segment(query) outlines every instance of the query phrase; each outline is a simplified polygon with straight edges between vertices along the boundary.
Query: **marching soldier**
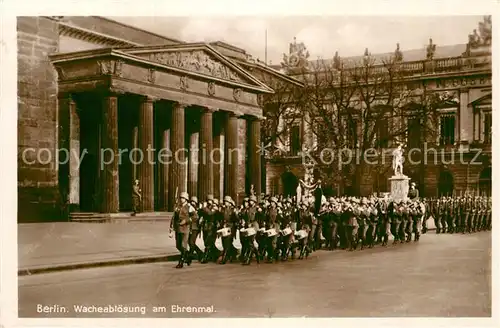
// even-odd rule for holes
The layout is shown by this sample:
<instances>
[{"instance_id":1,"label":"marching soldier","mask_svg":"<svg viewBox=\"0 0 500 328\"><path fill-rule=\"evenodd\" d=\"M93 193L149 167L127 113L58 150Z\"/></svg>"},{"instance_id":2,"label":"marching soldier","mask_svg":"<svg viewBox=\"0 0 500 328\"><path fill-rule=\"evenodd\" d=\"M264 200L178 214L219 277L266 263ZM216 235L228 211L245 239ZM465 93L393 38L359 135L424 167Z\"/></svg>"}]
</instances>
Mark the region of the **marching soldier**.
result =
<instances>
[{"instance_id":1,"label":"marching soldier","mask_svg":"<svg viewBox=\"0 0 500 328\"><path fill-rule=\"evenodd\" d=\"M222 258L220 264L225 264L228 260L232 261L235 256L236 250L233 245L233 241L236 235L238 217L234 207L235 203L230 196L224 196L224 202L221 213L221 221L219 226L219 230L221 235L222 240L223 250Z\"/></svg>"},{"instance_id":2,"label":"marching soldier","mask_svg":"<svg viewBox=\"0 0 500 328\"><path fill-rule=\"evenodd\" d=\"M177 204L174 212L174 216L170 224L170 231L175 233L176 248L180 251L180 258L176 268L182 268L184 263L191 264L190 256L189 258L188 253L188 244L190 225L190 217L195 211L193 207L188 203L189 199L189 196L187 192L182 192L180 195L180 204Z\"/></svg>"},{"instance_id":3,"label":"marching soldier","mask_svg":"<svg viewBox=\"0 0 500 328\"><path fill-rule=\"evenodd\" d=\"M191 205L194 209L193 213L191 216L190 237L189 238L189 254L190 260L195 252L199 262L201 262L203 257L203 253L200 248L196 245L196 241L200 233L200 229L201 209L198 203L198 200L196 196L191 196Z\"/></svg>"},{"instance_id":4,"label":"marching soldier","mask_svg":"<svg viewBox=\"0 0 500 328\"><path fill-rule=\"evenodd\" d=\"M370 208L369 222L368 237L369 248L373 248L375 245L377 233L377 228L379 224L379 213L376 204L372 204Z\"/></svg>"},{"instance_id":5,"label":"marching soldier","mask_svg":"<svg viewBox=\"0 0 500 328\"><path fill-rule=\"evenodd\" d=\"M218 210L213 195L208 195L207 200L202 210L202 225L203 237L205 248L204 256L202 262L202 263L206 263L209 261L215 261L217 258L218 249L217 249L215 244L217 237L217 230L216 213Z\"/></svg>"},{"instance_id":6,"label":"marching soldier","mask_svg":"<svg viewBox=\"0 0 500 328\"><path fill-rule=\"evenodd\" d=\"M346 231L347 247L351 252L357 248L358 240L358 231L359 227L358 223L358 219L360 212L359 202L355 202L355 205L348 204L345 211L346 223Z\"/></svg>"},{"instance_id":7,"label":"marching soldier","mask_svg":"<svg viewBox=\"0 0 500 328\"><path fill-rule=\"evenodd\" d=\"M281 261L287 261L290 250L292 238L294 233L291 226L292 221L292 217L291 200L287 199L283 210L282 210L280 230L281 235L280 237Z\"/></svg>"},{"instance_id":8,"label":"marching soldier","mask_svg":"<svg viewBox=\"0 0 500 328\"><path fill-rule=\"evenodd\" d=\"M381 205L380 212L381 213L380 218L381 226L382 246L387 246L388 242L389 235L391 230L391 223L390 219L393 215L393 211L394 207L393 203L389 204L384 200Z\"/></svg>"},{"instance_id":9,"label":"marching soldier","mask_svg":"<svg viewBox=\"0 0 500 328\"><path fill-rule=\"evenodd\" d=\"M275 197L271 197L270 202L270 207L267 213L266 231L267 235L267 240L266 244L267 248L267 262L270 263L278 259L279 250L277 249L279 228L280 216L280 212L281 212L278 208L278 199Z\"/></svg>"},{"instance_id":10,"label":"marching soldier","mask_svg":"<svg viewBox=\"0 0 500 328\"><path fill-rule=\"evenodd\" d=\"M237 212L239 223L239 235L241 246L240 262L244 263L245 261L245 255L248 251L248 240L246 232L246 228L247 228L245 220L247 210L249 206L249 198L245 197L243 201L243 203L240 207Z\"/></svg>"},{"instance_id":11,"label":"marching soldier","mask_svg":"<svg viewBox=\"0 0 500 328\"><path fill-rule=\"evenodd\" d=\"M356 217L359 228L358 229L358 234L357 238L355 242L356 244L361 243L361 250L363 250L366 245L367 241L367 231L369 227L368 222L370 214L369 208L366 200L365 197L362 201L361 205L359 208L359 213Z\"/></svg>"},{"instance_id":12,"label":"marching soldier","mask_svg":"<svg viewBox=\"0 0 500 328\"><path fill-rule=\"evenodd\" d=\"M246 235L246 245L245 254L242 249L243 259L243 264L248 265L251 261L254 255L258 263L260 262L258 250L254 245L256 234L259 229L259 225L257 219L257 213L258 209L256 205L257 201L256 196L252 195L249 198L249 204L248 208L244 211L244 220Z\"/></svg>"},{"instance_id":13,"label":"marching soldier","mask_svg":"<svg viewBox=\"0 0 500 328\"><path fill-rule=\"evenodd\" d=\"M392 210L388 213L390 213L391 233L394 236L393 245L398 243L400 236L399 231L401 223L402 217L402 210L400 207L400 202L398 201L391 203Z\"/></svg>"},{"instance_id":14,"label":"marching soldier","mask_svg":"<svg viewBox=\"0 0 500 328\"><path fill-rule=\"evenodd\" d=\"M304 197L304 200L300 203L300 207L298 212L299 222L298 227L297 238L299 242L299 248L300 250L299 255L299 259L303 259L304 257L308 257L310 253L309 244L309 240L311 219L312 213L310 212L310 208L306 202Z\"/></svg>"}]
</instances>

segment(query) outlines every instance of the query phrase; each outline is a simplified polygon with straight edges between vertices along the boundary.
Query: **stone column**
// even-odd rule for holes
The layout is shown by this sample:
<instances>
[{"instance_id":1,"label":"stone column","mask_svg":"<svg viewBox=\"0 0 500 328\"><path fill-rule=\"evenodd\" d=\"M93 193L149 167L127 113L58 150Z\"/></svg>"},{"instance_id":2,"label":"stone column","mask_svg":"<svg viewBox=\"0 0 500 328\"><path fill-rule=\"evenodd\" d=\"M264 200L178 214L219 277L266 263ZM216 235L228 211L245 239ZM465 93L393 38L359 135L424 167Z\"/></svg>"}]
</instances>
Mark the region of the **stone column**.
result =
<instances>
[{"instance_id":1,"label":"stone column","mask_svg":"<svg viewBox=\"0 0 500 328\"><path fill-rule=\"evenodd\" d=\"M256 118L251 118L247 121L248 131L248 150L249 172L251 184L253 184L255 193L260 198L261 190L261 179L262 181L261 172L261 157L262 155L260 150L261 142L261 127L260 120Z\"/></svg>"},{"instance_id":2,"label":"stone column","mask_svg":"<svg viewBox=\"0 0 500 328\"><path fill-rule=\"evenodd\" d=\"M132 170L133 180L138 179L137 166L138 161L139 157L137 153L138 147L138 127L134 125L132 132L133 133L132 140L132 149L134 150L132 156L133 163L132 164Z\"/></svg>"},{"instance_id":3,"label":"stone column","mask_svg":"<svg viewBox=\"0 0 500 328\"><path fill-rule=\"evenodd\" d=\"M225 169L225 177L224 196L228 195L232 197L235 202L237 201L237 187L238 179L237 181L238 165L238 117L233 113L228 113L226 122L225 135L226 139L225 146L225 163L224 161Z\"/></svg>"},{"instance_id":4,"label":"stone column","mask_svg":"<svg viewBox=\"0 0 500 328\"><path fill-rule=\"evenodd\" d=\"M214 190L214 197L218 199L222 199L224 192L224 155L225 143L224 128L224 118L221 111L217 113L217 118L213 120L214 137L213 140L213 155L214 162L213 166L214 184L213 186Z\"/></svg>"},{"instance_id":5,"label":"stone column","mask_svg":"<svg viewBox=\"0 0 500 328\"><path fill-rule=\"evenodd\" d=\"M186 173L186 168L185 137L185 109L188 105L180 103L174 103L172 110L172 112L170 142L172 152L169 187L169 204L175 204L176 201L175 196L175 192L177 188L178 194L187 191L187 184L185 180Z\"/></svg>"},{"instance_id":6,"label":"stone column","mask_svg":"<svg viewBox=\"0 0 500 328\"><path fill-rule=\"evenodd\" d=\"M162 130L161 136L161 140L160 145L161 149L158 154L159 172L160 194L160 206L161 210L166 211L172 208L169 202L169 174L170 164L169 164L172 159L170 144L170 129ZM164 125L164 122L159 123Z\"/></svg>"},{"instance_id":7,"label":"stone column","mask_svg":"<svg viewBox=\"0 0 500 328\"><path fill-rule=\"evenodd\" d=\"M142 153L142 160L139 164L138 171L138 177L142 194L142 211L146 212L150 212L154 211L154 167L153 140L154 133L153 122L154 100L149 97L144 97L141 102L139 112L138 139L139 148Z\"/></svg>"},{"instance_id":8,"label":"stone column","mask_svg":"<svg viewBox=\"0 0 500 328\"><path fill-rule=\"evenodd\" d=\"M64 198L63 201L68 202L69 207L69 211L78 209L80 201L80 178L79 169L80 147L80 119L77 110L77 106L70 94L60 94L58 99L59 109L59 148L65 151L65 154L59 152L59 182L61 193Z\"/></svg>"},{"instance_id":9,"label":"stone column","mask_svg":"<svg viewBox=\"0 0 500 328\"><path fill-rule=\"evenodd\" d=\"M189 139L189 149L188 172L187 180L188 184L188 192L190 196L198 196L198 179L199 181L198 173L200 148L199 117L197 116L190 120L188 125L190 130ZM194 116L196 113L193 113Z\"/></svg>"},{"instance_id":10,"label":"stone column","mask_svg":"<svg viewBox=\"0 0 500 328\"><path fill-rule=\"evenodd\" d=\"M473 132L473 125L472 109L469 110L468 104L469 104L469 88L465 88L460 90L460 105L459 124L460 128L459 130L460 144L468 144L472 142Z\"/></svg>"},{"instance_id":11,"label":"stone column","mask_svg":"<svg viewBox=\"0 0 500 328\"><path fill-rule=\"evenodd\" d=\"M205 108L201 114L200 127L200 134L199 179L199 184L198 195L199 201L204 201L209 194L214 194L214 173L213 156L212 152L213 148L213 110L211 109Z\"/></svg>"},{"instance_id":12,"label":"stone column","mask_svg":"<svg viewBox=\"0 0 500 328\"><path fill-rule=\"evenodd\" d=\"M112 94L108 94L103 97L101 140L101 147L100 151L102 155L100 160L101 176L101 213L117 213L119 210L119 198L118 153L118 100L116 95Z\"/></svg>"}]
</instances>

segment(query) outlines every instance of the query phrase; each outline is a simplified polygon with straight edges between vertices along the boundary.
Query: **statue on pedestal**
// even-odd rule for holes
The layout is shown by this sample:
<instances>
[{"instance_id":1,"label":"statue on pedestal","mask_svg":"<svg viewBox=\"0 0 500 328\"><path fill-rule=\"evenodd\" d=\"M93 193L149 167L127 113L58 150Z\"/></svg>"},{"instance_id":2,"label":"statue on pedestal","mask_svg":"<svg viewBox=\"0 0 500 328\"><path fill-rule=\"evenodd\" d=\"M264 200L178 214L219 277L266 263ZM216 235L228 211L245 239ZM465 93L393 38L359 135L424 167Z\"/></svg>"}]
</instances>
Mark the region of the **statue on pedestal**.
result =
<instances>
[{"instance_id":1,"label":"statue on pedestal","mask_svg":"<svg viewBox=\"0 0 500 328\"><path fill-rule=\"evenodd\" d=\"M393 156L392 168L393 168L395 176L399 176L403 175L403 161L404 161L402 145L400 144L399 144L397 149L394 150L392 154Z\"/></svg>"}]
</instances>

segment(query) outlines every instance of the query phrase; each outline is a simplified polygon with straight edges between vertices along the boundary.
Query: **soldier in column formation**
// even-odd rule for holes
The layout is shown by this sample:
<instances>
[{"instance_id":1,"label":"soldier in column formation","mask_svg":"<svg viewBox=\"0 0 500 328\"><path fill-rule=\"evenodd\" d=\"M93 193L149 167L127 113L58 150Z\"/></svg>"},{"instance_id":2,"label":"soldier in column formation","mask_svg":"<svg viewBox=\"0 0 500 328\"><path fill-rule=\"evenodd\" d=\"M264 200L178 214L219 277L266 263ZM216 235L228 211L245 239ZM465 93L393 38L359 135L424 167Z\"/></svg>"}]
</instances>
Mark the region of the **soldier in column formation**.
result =
<instances>
[{"instance_id":1,"label":"soldier in column formation","mask_svg":"<svg viewBox=\"0 0 500 328\"><path fill-rule=\"evenodd\" d=\"M466 195L462 197L445 197L424 199L429 209L429 217L433 217L437 234L448 233L460 233L465 234L485 230L491 230L492 224L491 197Z\"/></svg>"},{"instance_id":2,"label":"soldier in column formation","mask_svg":"<svg viewBox=\"0 0 500 328\"><path fill-rule=\"evenodd\" d=\"M421 236L425 231L425 221L433 219L436 226L436 233L467 233L491 229L491 197L425 198L414 197L410 199L394 201L387 198L365 197L322 197L319 207L314 197L304 197L300 200L288 197L260 195L260 200L253 194L246 198L239 208L230 196L223 197L222 204L211 194L200 204L195 196L189 203L187 193L181 193L172 223L171 228L175 233L177 247L182 255L177 267L183 267L183 263L190 264L195 256L201 263L216 262L223 264L237 261L248 266L252 261L274 263L291 260L308 258L310 254L319 249L335 250L340 249L351 251L358 249L371 248L377 245L387 246L391 237L393 245L419 241ZM205 249L200 248L201 243Z\"/></svg>"}]
</instances>

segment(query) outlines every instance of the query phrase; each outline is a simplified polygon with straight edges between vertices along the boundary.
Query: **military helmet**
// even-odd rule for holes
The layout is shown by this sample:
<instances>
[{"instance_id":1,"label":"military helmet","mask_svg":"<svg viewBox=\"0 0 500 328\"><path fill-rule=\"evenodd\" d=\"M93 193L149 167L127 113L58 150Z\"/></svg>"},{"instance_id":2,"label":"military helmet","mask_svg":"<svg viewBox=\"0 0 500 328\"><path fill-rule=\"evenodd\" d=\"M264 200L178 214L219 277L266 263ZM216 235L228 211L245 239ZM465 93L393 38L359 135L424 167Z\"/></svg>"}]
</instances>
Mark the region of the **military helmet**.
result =
<instances>
[{"instance_id":1,"label":"military helmet","mask_svg":"<svg viewBox=\"0 0 500 328\"><path fill-rule=\"evenodd\" d=\"M185 200L189 201L189 196L187 192L181 192L179 197L182 198L186 199Z\"/></svg>"},{"instance_id":2,"label":"military helmet","mask_svg":"<svg viewBox=\"0 0 500 328\"><path fill-rule=\"evenodd\" d=\"M191 198L191 202L196 203L194 204L198 204L198 198L196 196L192 196Z\"/></svg>"},{"instance_id":3,"label":"military helmet","mask_svg":"<svg viewBox=\"0 0 500 328\"><path fill-rule=\"evenodd\" d=\"M257 197L255 195L251 195L249 198L249 201L257 202Z\"/></svg>"}]
</instances>

